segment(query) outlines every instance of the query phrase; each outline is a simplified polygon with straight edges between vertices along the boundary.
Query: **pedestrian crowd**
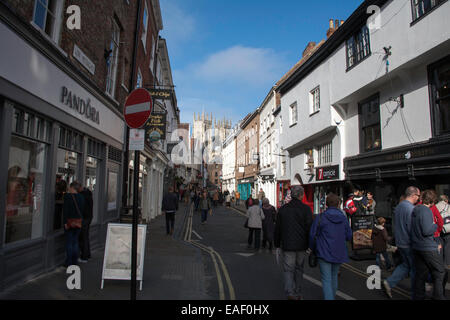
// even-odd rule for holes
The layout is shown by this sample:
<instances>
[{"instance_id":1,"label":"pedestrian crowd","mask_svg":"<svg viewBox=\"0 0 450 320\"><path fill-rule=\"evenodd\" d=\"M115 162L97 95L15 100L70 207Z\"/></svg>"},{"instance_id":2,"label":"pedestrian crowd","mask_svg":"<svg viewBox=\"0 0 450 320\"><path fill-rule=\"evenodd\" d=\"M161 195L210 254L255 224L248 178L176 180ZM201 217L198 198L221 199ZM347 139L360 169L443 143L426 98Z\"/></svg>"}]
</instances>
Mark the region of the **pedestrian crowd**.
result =
<instances>
[{"instance_id":1,"label":"pedestrian crowd","mask_svg":"<svg viewBox=\"0 0 450 320\"><path fill-rule=\"evenodd\" d=\"M257 198L246 199L247 217L245 227L249 229L248 248L260 252L261 230L263 242L262 249L267 248L277 256L277 260L281 260L286 297L290 300L302 300L304 266L306 261L312 267L319 266L323 291L324 300L334 300L338 289L338 278L340 266L349 261L349 242L353 239L352 218L359 216L373 216L374 225L371 233L372 251L375 255L377 265L386 269L391 275L383 280L382 288L389 298L392 298L392 290L399 282L408 277L411 279L411 300L425 300L426 287L433 287L432 299L445 301L445 287L447 283L450 264L450 206L446 195L437 196L435 190L426 190L421 193L417 187L408 187L395 208L393 217L394 223L393 236L389 235L385 218L376 215L376 203L373 193L355 189L343 205L339 196L330 192L326 197L326 210L318 215L313 215L311 208L303 202L304 190L301 186L291 186L288 198L278 210L271 205L261 189ZM390 253L396 258L391 260Z\"/></svg>"},{"instance_id":2,"label":"pedestrian crowd","mask_svg":"<svg viewBox=\"0 0 450 320\"><path fill-rule=\"evenodd\" d=\"M422 192L416 187L408 187L394 210L393 221L393 234L389 235L386 218L376 215L376 203L373 193L355 189L344 203L338 195L330 192L325 199L326 209L319 214L314 215L310 207L303 202L304 190L302 186L291 186L288 191L281 207L277 210L266 197L262 188L255 198L251 196L244 201L247 210L245 226L248 230L247 248L259 252L267 249L276 256L282 267L285 292L288 300L303 300L303 276L306 262L311 267L319 266L324 300L334 300L337 292L340 266L349 261L349 242L353 240L352 221L358 216L373 216L374 225L371 232L372 250L377 265L385 268L391 275L382 281L382 288L388 297L392 299L392 290L401 281L409 277L411 281L411 300L425 300L427 286L433 288L432 299L445 301L445 292L450 264L450 206L446 195L437 196L435 190L426 190ZM242 197L238 191L230 192L217 190L210 192L206 189L190 189L189 196L195 210L201 212L201 223L205 225L208 215L212 215L212 208L217 207L219 203L229 207L233 201L237 206ZM171 188L163 200L163 209L166 213L167 234L173 234L174 214L178 208L178 198ZM75 198L79 207L84 208L83 201ZM72 190L80 190L78 185Z\"/></svg>"}]
</instances>

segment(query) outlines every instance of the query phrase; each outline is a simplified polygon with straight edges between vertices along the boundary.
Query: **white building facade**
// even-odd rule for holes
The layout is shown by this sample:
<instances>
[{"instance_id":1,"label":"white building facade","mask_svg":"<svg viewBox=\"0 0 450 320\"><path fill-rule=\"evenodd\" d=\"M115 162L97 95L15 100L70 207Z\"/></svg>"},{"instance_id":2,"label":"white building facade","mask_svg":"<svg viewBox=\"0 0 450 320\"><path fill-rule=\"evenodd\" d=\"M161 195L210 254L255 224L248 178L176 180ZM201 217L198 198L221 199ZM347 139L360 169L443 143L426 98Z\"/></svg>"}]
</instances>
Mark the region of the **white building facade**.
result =
<instances>
[{"instance_id":1,"label":"white building facade","mask_svg":"<svg viewBox=\"0 0 450 320\"><path fill-rule=\"evenodd\" d=\"M271 205L276 205L277 201L277 194L276 189L277 185L276 170L276 163L277 157L276 146L279 133L275 120L274 112L276 109L275 89L271 87L271 89L260 107L260 111L259 150L260 150L259 157L259 173L257 177L257 190L263 189L266 199L269 199Z\"/></svg>"},{"instance_id":2,"label":"white building facade","mask_svg":"<svg viewBox=\"0 0 450 320\"><path fill-rule=\"evenodd\" d=\"M373 192L377 203L376 214L390 218L393 208L408 185L415 185L422 189L433 188L440 194L449 193L450 169L448 165L450 157L449 142L450 124L448 87L450 58L450 31L441 24L450 14L450 3L446 1L418 1L418 5L393 1L365 1L289 78L279 85L277 90L281 95L283 126L286 130L280 137L283 145L289 153L290 165L290 180L305 185L309 199L314 201L314 212L318 213L324 209L324 197L329 192L335 192L344 199L354 186ZM366 9L371 5L379 5L380 13L377 19L367 21Z\"/></svg>"}]
</instances>

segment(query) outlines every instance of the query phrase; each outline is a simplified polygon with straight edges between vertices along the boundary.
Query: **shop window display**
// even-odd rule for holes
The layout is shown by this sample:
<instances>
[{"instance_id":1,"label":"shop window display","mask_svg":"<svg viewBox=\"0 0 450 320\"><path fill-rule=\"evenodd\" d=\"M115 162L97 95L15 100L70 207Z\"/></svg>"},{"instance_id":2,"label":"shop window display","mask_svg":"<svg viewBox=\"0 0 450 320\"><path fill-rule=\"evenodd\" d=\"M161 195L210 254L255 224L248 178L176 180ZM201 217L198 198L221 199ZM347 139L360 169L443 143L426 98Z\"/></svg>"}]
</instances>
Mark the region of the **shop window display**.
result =
<instances>
[{"instance_id":1,"label":"shop window display","mask_svg":"<svg viewBox=\"0 0 450 320\"><path fill-rule=\"evenodd\" d=\"M18 241L38 238L42 236L43 232L43 197L45 185L44 180L44 176L46 161L46 154L47 148L45 144L12 135L9 154L8 178L6 199L6 222L5 243L10 243Z\"/></svg>"},{"instance_id":2,"label":"shop window display","mask_svg":"<svg viewBox=\"0 0 450 320\"><path fill-rule=\"evenodd\" d=\"M63 225L62 221L63 213L62 215L63 201L64 195L67 191L69 184L77 179L78 167L78 162L79 154L75 152L70 151L59 148L57 152L57 173L56 177L55 198L55 209L54 226L54 230L62 229Z\"/></svg>"},{"instance_id":3,"label":"shop window display","mask_svg":"<svg viewBox=\"0 0 450 320\"><path fill-rule=\"evenodd\" d=\"M85 183L85 187L91 191L93 196L93 212L94 216L93 219L93 223L97 222L98 216L98 204L99 196L98 179L99 165L100 161L92 157L86 157L86 170Z\"/></svg>"}]
</instances>

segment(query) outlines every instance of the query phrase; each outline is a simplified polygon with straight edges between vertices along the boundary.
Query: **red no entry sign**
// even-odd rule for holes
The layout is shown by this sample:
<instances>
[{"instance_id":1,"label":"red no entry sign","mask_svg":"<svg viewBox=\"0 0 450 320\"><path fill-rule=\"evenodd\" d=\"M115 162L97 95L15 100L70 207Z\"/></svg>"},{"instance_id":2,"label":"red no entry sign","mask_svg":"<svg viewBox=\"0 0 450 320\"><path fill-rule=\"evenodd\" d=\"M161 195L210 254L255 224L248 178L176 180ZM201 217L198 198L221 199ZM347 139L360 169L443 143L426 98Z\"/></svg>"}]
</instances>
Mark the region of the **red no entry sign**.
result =
<instances>
[{"instance_id":1,"label":"red no entry sign","mask_svg":"<svg viewBox=\"0 0 450 320\"><path fill-rule=\"evenodd\" d=\"M130 95L127 97L124 108L124 117L127 124L130 128L134 128L136 129L141 127L145 124L149 117L151 113L152 109L152 101L151 96L148 91L142 88L133 90Z\"/></svg>"}]
</instances>

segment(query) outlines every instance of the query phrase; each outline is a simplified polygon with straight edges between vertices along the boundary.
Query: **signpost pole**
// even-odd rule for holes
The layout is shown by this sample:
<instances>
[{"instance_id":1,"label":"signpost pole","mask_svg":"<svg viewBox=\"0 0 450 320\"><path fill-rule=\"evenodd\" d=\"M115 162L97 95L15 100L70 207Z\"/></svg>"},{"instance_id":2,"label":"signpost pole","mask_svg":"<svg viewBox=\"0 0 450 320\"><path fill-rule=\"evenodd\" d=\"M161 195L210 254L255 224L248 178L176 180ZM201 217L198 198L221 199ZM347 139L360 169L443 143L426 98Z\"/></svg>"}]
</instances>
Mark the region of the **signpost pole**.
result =
<instances>
[{"instance_id":1,"label":"signpost pole","mask_svg":"<svg viewBox=\"0 0 450 320\"><path fill-rule=\"evenodd\" d=\"M131 300L136 300L137 276L137 251L138 213L138 202L139 182L140 160L140 151L135 151L134 158L134 168L133 205L132 233L132 252L131 275Z\"/></svg>"}]
</instances>

